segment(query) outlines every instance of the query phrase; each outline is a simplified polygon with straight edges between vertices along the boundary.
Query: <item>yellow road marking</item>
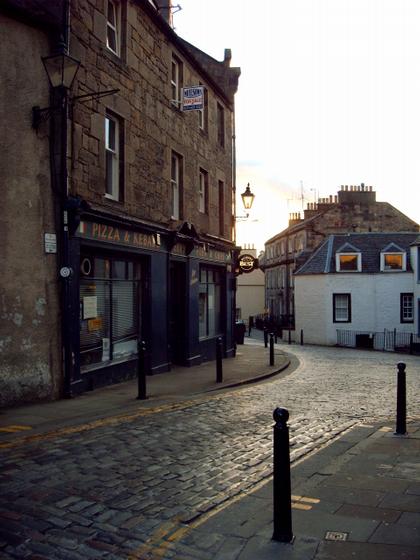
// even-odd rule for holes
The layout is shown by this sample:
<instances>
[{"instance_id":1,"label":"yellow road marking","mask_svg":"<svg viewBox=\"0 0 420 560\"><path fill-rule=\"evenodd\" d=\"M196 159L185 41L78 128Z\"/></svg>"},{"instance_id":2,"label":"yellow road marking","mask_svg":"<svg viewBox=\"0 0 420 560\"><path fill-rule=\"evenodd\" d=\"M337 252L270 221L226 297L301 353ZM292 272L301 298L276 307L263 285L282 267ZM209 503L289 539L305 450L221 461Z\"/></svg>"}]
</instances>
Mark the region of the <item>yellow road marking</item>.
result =
<instances>
[{"instance_id":1,"label":"yellow road marking","mask_svg":"<svg viewBox=\"0 0 420 560\"><path fill-rule=\"evenodd\" d=\"M0 432L13 433L27 430L31 430L32 428L31 426L17 425L8 425L10 426L0 427Z\"/></svg>"}]
</instances>

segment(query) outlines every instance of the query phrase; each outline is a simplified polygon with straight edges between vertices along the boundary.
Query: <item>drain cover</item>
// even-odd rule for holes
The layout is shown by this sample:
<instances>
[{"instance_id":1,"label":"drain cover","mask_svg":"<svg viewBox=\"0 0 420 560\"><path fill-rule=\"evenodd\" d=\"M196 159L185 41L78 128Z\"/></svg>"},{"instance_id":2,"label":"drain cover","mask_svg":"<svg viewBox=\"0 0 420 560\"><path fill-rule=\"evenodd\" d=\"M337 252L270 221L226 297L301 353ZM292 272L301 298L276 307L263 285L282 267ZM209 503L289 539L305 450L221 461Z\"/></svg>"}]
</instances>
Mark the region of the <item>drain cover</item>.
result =
<instances>
[{"instance_id":1,"label":"drain cover","mask_svg":"<svg viewBox=\"0 0 420 560\"><path fill-rule=\"evenodd\" d=\"M325 535L325 540L338 541L346 541L348 537L348 533L344 532L341 532L327 531Z\"/></svg>"}]
</instances>

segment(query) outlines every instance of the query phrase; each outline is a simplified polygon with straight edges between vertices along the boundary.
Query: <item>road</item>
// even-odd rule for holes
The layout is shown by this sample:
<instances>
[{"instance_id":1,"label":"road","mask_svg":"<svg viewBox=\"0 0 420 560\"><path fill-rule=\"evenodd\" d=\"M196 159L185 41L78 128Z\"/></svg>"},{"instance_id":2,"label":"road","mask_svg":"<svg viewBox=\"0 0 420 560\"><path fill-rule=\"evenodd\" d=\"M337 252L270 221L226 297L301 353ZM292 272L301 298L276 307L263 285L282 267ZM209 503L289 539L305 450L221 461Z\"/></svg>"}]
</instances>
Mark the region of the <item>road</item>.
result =
<instances>
[{"instance_id":1,"label":"road","mask_svg":"<svg viewBox=\"0 0 420 560\"><path fill-rule=\"evenodd\" d=\"M1 452L0 543L0 558L25 558L78 560L92 558L124 559L171 558L168 543L177 539L194 520L253 488L271 475L272 410L277 406L285 407L290 411L291 458L293 462L327 442L357 422L371 422L395 416L396 361L402 357L394 354L345 349L283 345L282 349L292 351L300 363L292 373L261 384L204 397L173 410L161 410L136 419L15 447ZM407 401L408 416L417 414L420 409L419 374L419 358L404 355L407 366Z\"/></svg>"}]
</instances>

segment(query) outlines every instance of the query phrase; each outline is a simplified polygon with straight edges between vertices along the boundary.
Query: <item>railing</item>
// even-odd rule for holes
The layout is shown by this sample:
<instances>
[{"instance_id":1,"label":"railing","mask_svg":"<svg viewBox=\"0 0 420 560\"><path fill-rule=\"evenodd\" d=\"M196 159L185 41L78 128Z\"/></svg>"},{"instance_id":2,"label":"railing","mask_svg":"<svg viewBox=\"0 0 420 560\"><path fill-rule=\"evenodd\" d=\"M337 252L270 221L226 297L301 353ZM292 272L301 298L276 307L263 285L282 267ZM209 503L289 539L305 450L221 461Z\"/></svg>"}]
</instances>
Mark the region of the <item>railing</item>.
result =
<instances>
[{"instance_id":1,"label":"railing","mask_svg":"<svg viewBox=\"0 0 420 560\"><path fill-rule=\"evenodd\" d=\"M420 337L412 333L406 332L399 332L395 330L385 330L377 332L367 331L354 331L337 329L337 346L349 347L368 348L384 351L391 351L416 353L420 352Z\"/></svg>"},{"instance_id":2,"label":"railing","mask_svg":"<svg viewBox=\"0 0 420 560\"><path fill-rule=\"evenodd\" d=\"M294 315L288 315L272 316L264 314L254 316L254 322L255 328L262 330L265 327L274 332L279 332L283 329L294 329L295 325L294 321L295 319Z\"/></svg>"}]
</instances>

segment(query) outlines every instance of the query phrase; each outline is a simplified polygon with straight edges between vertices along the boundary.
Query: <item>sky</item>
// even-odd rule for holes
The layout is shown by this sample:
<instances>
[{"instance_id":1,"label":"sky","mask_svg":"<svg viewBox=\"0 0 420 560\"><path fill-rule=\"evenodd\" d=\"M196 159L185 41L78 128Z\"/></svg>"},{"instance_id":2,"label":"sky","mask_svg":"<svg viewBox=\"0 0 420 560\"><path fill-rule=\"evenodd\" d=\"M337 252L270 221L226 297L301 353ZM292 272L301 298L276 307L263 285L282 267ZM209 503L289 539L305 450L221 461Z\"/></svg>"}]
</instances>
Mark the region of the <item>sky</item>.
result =
<instances>
[{"instance_id":1,"label":"sky","mask_svg":"<svg viewBox=\"0 0 420 560\"><path fill-rule=\"evenodd\" d=\"M254 244L259 251L264 248L264 242L287 226L288 214L302 209L302 205L337 193L342 185L373 185L378 201L387 201L420 224L420 0L172 0L183 8L174 15L175 32L217 60L223 60L225 47L232 50L232 65L242 69L235 101L236 123L237 189L238 196L249 182L256 199L248 219L237 224L237 244ZM243 214L242 203L238 200L238 214Z\"/></svg>"}]
</instances>

